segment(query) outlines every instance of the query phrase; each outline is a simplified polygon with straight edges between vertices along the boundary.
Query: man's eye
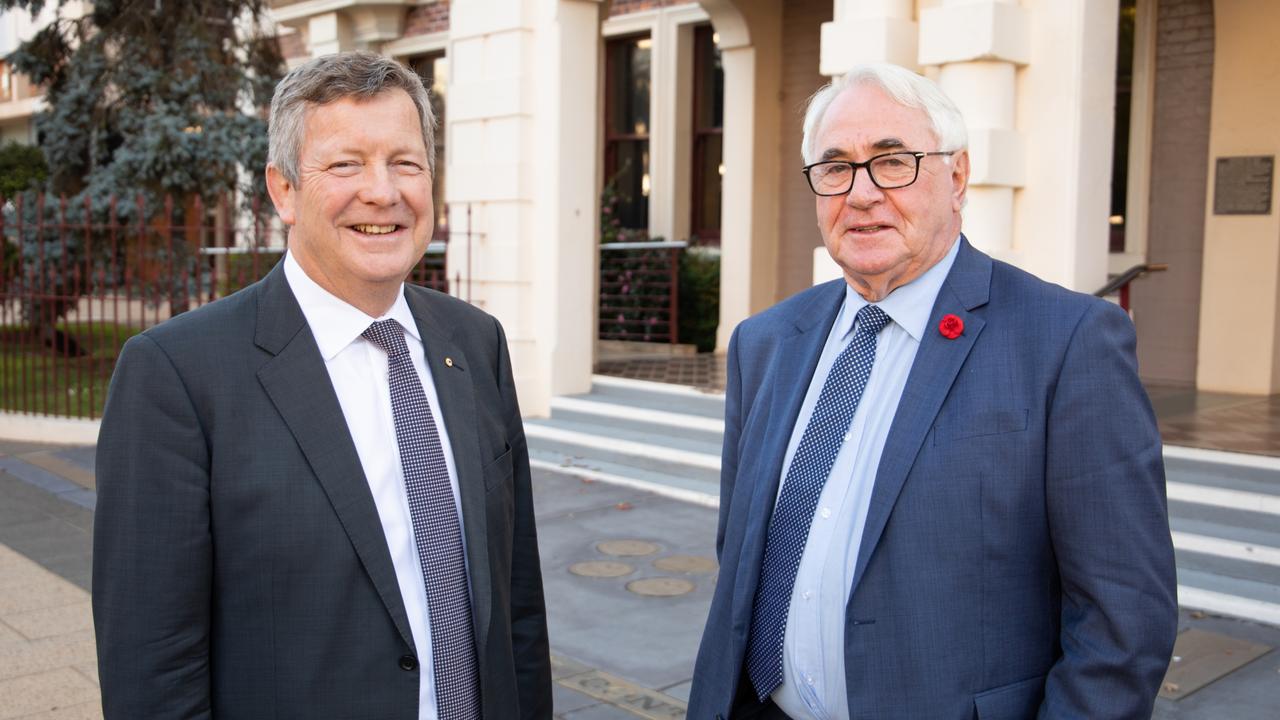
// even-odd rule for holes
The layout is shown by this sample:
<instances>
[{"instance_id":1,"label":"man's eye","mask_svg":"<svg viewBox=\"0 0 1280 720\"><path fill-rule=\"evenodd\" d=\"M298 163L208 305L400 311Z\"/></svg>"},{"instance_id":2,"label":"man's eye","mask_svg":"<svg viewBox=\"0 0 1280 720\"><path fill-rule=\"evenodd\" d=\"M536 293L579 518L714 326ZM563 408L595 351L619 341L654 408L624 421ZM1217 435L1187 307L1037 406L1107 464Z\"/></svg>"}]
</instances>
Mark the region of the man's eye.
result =
<instances>
[{"instance_id":1,"label":"man's eye","mask_svg":"<svg viewBox=\"0 0 1280 720\"><path fill-rule=\"evenodd\" d=\"M338 161L340 162L331 163L329 167L329 171L340 175L350 175L358 172L359 168L357 163L350 161Z\"/></svg>"},{"instance_id":2,"label":"man's eye","mask_svg":"<svg viewBox=\"0 0 1280 720\"><path fill-rule=\"evenodd\" d=\"M415 174L423 172L424 170L423 166L416 162L410 161L399 161L395 163L395 167L402 172Z\"/></svg>"},{"instance_id":3,"label":"man's eye","mask_svg":"<svg viewBox=\"0 0 1280 720\"><path fill-rule=\"evenodd\" d=\"M850 170L850 166L846 164L836 164L826 166L821 169L821 173L827 176L833 176L838 177L848 173Z\"/></svg>"},{"instance_id":4,"label":"man's eye","mask_svg":"<svg viewBox=\"0 0 1280 720\"><path fill-rule=\"evenodd\" d=\"M905 158L894 156L882 158L876 164L887 169L896 169L907 166L908 164Z\"/></svg>"}]
</instances>

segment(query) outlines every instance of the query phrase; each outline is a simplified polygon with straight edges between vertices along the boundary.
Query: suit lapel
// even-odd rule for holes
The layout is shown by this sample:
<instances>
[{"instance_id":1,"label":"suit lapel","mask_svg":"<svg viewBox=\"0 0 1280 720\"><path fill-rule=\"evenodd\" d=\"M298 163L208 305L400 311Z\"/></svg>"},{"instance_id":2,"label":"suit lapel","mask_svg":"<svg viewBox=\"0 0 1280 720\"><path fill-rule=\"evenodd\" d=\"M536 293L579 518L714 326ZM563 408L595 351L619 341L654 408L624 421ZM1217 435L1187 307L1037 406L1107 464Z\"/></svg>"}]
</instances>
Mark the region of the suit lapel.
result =
<instances>
[{"instance_id":1,"label":"suit lapel","mask_svg":"<svg viewBox=\"0 0 1280 720\"><path fill-rule=\"evenodd\" d=\"M844 300L845 282L837 280L789 319L795 333L780 340L773 348L761 392L768 394L755 400L753 407L769 408L768 422L756 424L747 444L756 454L749 454L740 462L738 483L748 482L752 492L747 508L748 516L735 587L746 590L735 594L734 617L740 620L743 629L749 625L767 531L781 479L780 475L787 448L802 404L832 325Z\"/></svg>"},{"instance_id":2,"label":"suit lapel","mask_svg":"<svg viewBox=\"0 0 1280 720\"><path fill-rule=\"evenodd\" d=\"M962 235L958 255L938 295L887 437L875 480L855 571L852 596L877 545L905 481L946 397L985 324L984 319L971 311L987 303L990 287L991 259L972 248ZM943 316L955 314L963 321L963 334L954 339L945 338L936 329Z\"/></svg>"},{"instance_id":3,"label":"suit lapel","mask_svg":"<svg viewBox=\"0 0 1280 720\"><path fill-rule=\"evenodd\" d=\"M490 620L491 577L488 552L487 497L477 430L476 400L470 374L474 369L461 349L440 330L452 327L433 307L432 299L425 293L406 289L406 298L423 341L425 359L430 369L440 406L432 411L440 412L447 431L457 474L471 592L477 648L486 647Z\"/></svg>"},{"instance_id":4,"label":"suit lapel","mask_svg":"<svg viewBox=\"0 0 1280 720\"><path fill-rule=\"evenodd\" d=\"M261 285L255 343L274 356L258 370L259 381L293 435L312 470L327 495L371 581L405 642L413 648L412 634L377 509L319 349L285 277L282 262L271 271Z\"/></svg>"}]
</instances>

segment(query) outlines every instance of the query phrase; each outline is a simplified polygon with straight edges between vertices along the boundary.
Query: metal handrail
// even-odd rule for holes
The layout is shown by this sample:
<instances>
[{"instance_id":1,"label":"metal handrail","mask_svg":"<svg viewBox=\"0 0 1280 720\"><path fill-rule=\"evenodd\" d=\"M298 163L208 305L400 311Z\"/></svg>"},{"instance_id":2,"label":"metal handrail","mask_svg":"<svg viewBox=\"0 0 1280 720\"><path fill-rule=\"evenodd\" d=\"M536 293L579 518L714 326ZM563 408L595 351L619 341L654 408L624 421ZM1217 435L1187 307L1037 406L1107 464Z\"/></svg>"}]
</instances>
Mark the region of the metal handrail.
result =
<instances>
[{"instance_id":1,"label":"metal handrail","mask_svg":"<svg viewBox=\"0 0 1280 720\"><path fill-rule=\"evenodd\" d=\"M1093 293L1096 297L1103 297L1111 295L1118 291L1120 295L1120 305L1124 310L1129 311L1129 285L1135 280L1142 276L1152 272L1160 272L1168 270L1168 265L1164 263L1146 263L1133 266L1113 278L1101 288Z\"/></svg>"}]
</instances>

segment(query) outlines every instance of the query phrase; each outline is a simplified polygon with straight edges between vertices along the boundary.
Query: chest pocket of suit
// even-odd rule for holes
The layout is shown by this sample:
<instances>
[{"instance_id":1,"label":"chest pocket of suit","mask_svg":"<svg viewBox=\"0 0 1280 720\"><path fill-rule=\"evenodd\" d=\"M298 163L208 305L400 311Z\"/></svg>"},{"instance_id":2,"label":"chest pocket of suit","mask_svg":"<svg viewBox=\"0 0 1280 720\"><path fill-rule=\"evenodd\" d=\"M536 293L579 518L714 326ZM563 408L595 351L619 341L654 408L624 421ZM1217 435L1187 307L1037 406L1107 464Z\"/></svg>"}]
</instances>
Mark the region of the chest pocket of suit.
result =
<instances>
[{"instance_id":1,"label":"chest pocket of suit","mask_svg":"<svg viewBox=\"0 0 1280 720\"><path fill-rule=\"evenodd\" d=\"M957 440L1024 431L1027 429L1029 411L1025 409L1010 410L1004 409L996 409L948 418L934 427L934 446Z\"/></svg>"}]
</instances>

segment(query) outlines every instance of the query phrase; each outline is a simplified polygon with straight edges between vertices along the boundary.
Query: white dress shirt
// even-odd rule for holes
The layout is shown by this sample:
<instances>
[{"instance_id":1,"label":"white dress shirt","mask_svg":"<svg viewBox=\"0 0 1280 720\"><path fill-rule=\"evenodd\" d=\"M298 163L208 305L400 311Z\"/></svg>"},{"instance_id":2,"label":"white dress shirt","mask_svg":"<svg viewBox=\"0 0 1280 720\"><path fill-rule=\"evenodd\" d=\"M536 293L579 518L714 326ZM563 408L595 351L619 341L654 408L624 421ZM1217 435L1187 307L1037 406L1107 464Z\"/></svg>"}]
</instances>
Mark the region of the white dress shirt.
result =
<instances>
[{"instance_id":1,"label":"white dress shirt","mask_svg":"<svg viewBox=\"0 0 1280 720\"><path fill-rule=\"evenodd\" d=\"M920 277L894 290L877 304L892 320L879 334L871 375L818 502L794 585L784 637L783 683L771 696L780 709L795 720L847 720L849 716L844 660L846 610L877 470L888 433L918 349L940 289L958 253L958 238L946 256ZM830 331L795 424L781 470L784 480L832 365L853 338L856 313L868 303L847 285L845 300Z\"/></svg>"},{"instance_id":2,"label":"white dress shirt","mask_svg":"<svg viewBox=\"0 0 1280 720\"><path fill-rule=\"evenodd\" d=\"M355 446L384 531L416 649L420 676L418 720L438 720L427 599L404 483L390 399L388 356L385 351L360 335L376 320L396 320L405 330L405 338L413 364L422 383L441 442L460 523L462 519L456 470L448 434L430 370L425 362L423 342L402 290L388 313L376 319L336 297L313 281L290 254L286 254L284 271L290 287L297 300L319 348Z\"/></svg>"}]
</instances>

